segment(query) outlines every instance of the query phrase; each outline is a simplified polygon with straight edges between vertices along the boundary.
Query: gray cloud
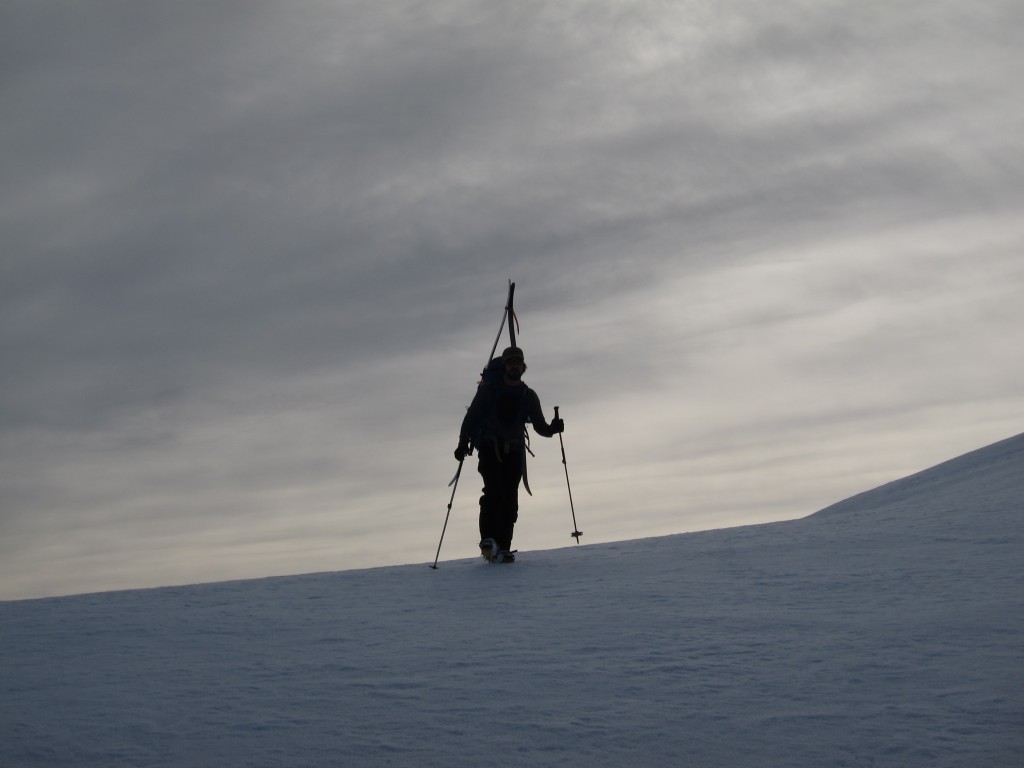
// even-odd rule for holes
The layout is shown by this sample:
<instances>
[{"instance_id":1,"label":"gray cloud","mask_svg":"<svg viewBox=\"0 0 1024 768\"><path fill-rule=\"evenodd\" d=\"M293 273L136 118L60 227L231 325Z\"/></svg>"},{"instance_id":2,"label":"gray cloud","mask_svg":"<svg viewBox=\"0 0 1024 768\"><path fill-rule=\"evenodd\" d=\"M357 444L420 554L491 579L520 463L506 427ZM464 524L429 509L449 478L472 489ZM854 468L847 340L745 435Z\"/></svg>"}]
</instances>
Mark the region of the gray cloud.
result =
<instances>
[{"instance_id":1,"label":"gray cloud","mask_svg":"<svg viewBox=\"0 0 1024 768\"><path fill-rule=\"evenodd\" d=\"M425 514L453 470L449 444L497 326L506 278L515 279L531 378L546 406L564 406L579 486L597 537L634 536L804 514L875 482L1020 430L1019 364L1004 343L1022 321L1019 303L1024 110L1016 97L1024 60L1014 36L1024 13L1012 2L954 3L927 9L872 3L589 4L253 3L144 5L98 0L92 4L11 2L0 10L1 73L0 303L3 574L14 595L392 562L396 536L418 553L440 520ZM553 546L541 521L564 514L559 462L541 440L534 488L550 482L524 515L523 546ZM41 572L96 573L81 583ZM472 518L473 489L462 500Z\"/></svg>"}]
</instances>

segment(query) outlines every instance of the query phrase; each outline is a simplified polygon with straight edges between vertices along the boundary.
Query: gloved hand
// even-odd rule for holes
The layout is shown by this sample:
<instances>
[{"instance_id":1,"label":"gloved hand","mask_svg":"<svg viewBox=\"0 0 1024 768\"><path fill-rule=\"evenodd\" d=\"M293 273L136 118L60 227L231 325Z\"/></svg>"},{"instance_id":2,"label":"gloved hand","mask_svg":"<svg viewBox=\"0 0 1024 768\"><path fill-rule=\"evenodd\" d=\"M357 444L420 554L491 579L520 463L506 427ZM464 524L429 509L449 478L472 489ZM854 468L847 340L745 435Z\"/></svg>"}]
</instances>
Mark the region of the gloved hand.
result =
<instances>
[{"instance_id":1,"label":"gloved hand","mask_svg":"<svg viewBox=\"0 0 1024 768\"><path fill-rule=\"evenodd\" d=\"M461 463L465 457L469 452L469 448L468 441L461 439L458 445L454 452L455 459Z\"/></svg>"},{"instance_id":2,"label":"gloved hand","mask_svg":"<svg viewBox=\"0 0 1024 768\"><path fill-rule=\"evenodd\" d=\"M554 434L558 434L564 432L564 421L560 418L554 418L551 423L551 428Z\"/></svg>"}]
</instances>

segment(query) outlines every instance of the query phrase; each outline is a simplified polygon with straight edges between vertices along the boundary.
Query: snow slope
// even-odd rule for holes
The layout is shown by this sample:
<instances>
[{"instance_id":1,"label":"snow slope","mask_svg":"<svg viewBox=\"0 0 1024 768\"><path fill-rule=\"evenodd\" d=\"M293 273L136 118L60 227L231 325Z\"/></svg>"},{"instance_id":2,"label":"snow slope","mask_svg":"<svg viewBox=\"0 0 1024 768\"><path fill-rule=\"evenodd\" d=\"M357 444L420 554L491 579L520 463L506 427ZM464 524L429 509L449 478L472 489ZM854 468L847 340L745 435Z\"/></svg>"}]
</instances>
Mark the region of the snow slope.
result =
<instances>
[{"instance_id":1,"label":"snow slope","mask_svg":"<svg viewBox=\"0 0 1024 768\"><path fill-rule=\"evenodd\" d=\"M1019 766L1024 755L1024 434L843 502L800 521L526 554L512 566L489 566L475 559L328 574L0 603L0 762L1 766L458 766L492 762L529 766L987 766Z\"/></svg>"}]
</instances>

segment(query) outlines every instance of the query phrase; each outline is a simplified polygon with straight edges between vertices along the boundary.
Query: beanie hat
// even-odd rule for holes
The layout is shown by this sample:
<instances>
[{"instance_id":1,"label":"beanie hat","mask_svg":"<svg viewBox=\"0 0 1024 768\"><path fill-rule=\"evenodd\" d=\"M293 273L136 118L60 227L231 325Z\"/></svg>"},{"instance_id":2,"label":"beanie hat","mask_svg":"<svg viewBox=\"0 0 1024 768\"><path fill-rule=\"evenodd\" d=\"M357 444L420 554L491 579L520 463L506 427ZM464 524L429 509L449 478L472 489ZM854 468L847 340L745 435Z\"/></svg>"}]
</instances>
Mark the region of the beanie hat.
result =
<instances>
[{"instance_id":1,"label":"beanie hat","mask_svg":"<svg viewBox=\"0 0 1024 768\"><path fill-rule=\"evenodd\" d=\"M511 346L504 349L501 356L503 361L507 361L511 359L515 359L524 360L524 355L522 349L515 346Z\"/></svg>"}]
</instances>

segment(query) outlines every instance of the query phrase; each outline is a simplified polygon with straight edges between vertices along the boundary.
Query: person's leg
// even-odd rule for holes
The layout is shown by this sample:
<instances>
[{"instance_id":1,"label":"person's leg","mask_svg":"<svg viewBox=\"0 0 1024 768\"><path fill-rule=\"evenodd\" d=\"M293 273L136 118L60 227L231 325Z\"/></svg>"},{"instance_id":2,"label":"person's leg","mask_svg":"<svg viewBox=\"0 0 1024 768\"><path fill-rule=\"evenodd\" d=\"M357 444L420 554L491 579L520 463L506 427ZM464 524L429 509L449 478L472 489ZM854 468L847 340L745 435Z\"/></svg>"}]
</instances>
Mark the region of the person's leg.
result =
<instances>
[{"instance_id":1,"label":"person's leg","mask_svg":"<svg viewBox=\"0 0 1024 768\"><path fill-rule=\"evenodd\" d=\"M498 461L493 446L483 446L479 452L478 468L484 484L479 502L479 529L481 541L491 538L497 542L500 529L501 513L501 498L504 492L502 488L501 465Z\"/></svg>"},{"instance_id":2,"label":"person's leg","mask_svg":"<svg viewBox=\"0 0 1024 768\"><path fill-rule=\"evenodd\" d=\"M514 526L518 518L518 493L523 474L523 456L521 452L513 451L498 453L492 445L483 448L479 454L478 469L484 481L483 493L480 499L479 529L482 541L492 537L496 542L499 550L510 550L513 536Z\"/></svg>"},{"instance_id":3,"label":"person's leg","mask_svg":"<svg viewBox=\"0 0 1024 768\"><path fill-rule=\"evenodd\" d=\"M503 455L500 465L501 501L498 514L495 521L496 540L498 544L499 550L506 551L511 550L514 528L518 518L518 493L523 474L522 463L522 453L512 451Z\"/></svg>"}]
</instances>

